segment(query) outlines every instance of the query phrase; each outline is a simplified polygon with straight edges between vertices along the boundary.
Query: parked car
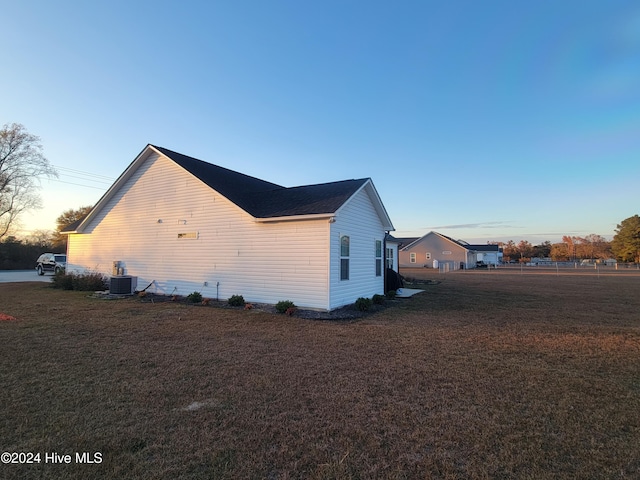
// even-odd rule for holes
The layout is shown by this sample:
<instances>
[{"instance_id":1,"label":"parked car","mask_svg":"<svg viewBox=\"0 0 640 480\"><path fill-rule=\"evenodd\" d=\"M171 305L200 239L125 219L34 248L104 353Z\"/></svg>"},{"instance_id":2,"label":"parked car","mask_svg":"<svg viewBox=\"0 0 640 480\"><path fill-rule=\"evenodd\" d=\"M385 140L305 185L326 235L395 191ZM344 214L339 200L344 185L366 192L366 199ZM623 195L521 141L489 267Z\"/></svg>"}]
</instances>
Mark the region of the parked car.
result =
<instances>
[{"instance_id":1,"label":"parked car","mask_svg":"<svg viewBox=\"0 0 640 480\"><path fill-rule=\"evenodd\" d=\"M65 254L44 253L38 258L36 267L35 268L39 276L40 275L44 275L45 272L51 272L56 273L64 271L66 269L66 265L67 259Z\"/></svg>"}]
</instances>

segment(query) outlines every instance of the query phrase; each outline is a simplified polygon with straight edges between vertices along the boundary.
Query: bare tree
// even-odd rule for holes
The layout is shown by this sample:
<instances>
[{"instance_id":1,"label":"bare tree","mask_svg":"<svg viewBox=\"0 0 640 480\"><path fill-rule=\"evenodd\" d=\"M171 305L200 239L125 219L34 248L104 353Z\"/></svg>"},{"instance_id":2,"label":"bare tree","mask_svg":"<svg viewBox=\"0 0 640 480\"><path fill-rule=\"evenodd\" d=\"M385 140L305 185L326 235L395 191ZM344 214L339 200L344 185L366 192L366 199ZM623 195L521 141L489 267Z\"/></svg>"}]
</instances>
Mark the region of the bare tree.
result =
<instances>
[{"instance_id":1,"label":"bare tree","mask_svg":"<svg viewBox=\"0 0 640 480\"><path fill-rule=\"evenodd\" d=\"M57 172L43 155L39 137L28 133L23 125L15 124L5 124L0 131L0 240L9 233L10 229L16 222L20 215L26 211L41 207L41 200L37 193L39 176L57 177Z\"/></svg>"},{"instance_id":2,"label":"bare tree","mask_svg":"<svg viewBox=\"0 0 640 480\"><path fill-rule=\"evenodd\" d=\"M26 243L29 245L34 245L40 247L44 249L51 249L53 242L53 235L52 231L48 230L39 229L31 232L29 236L26 239Z\"/></svg>"}]
</instances>

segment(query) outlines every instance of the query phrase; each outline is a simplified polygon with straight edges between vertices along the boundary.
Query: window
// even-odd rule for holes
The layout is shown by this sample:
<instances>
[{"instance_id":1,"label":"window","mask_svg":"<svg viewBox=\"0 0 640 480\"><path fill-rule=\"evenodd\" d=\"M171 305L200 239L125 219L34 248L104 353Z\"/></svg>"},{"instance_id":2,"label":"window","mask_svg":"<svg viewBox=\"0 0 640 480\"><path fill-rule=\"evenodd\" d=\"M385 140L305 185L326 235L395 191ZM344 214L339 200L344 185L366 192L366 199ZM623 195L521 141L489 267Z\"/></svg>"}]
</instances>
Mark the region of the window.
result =
<instances>
[{"instance_id":1,"label":"window","mask_svg":"<svg viewBox=\"0 0 640 480\"><path fill-rule=\"evenodd\" d=\"M431 258L431 254L432 253L428 252L426 254L426 260L430 260Z\"/></svg>"},{"instance_id":2,"label":"window","mask_svg":"<svg viewBox=\"0 0 640 480\"><path fill-rule=\"evenodd\" d=\"M340 280L349 280L349 266L350 244L350 237L346 235L342 235L340 238Z\"/></svg>"},{"instance_id":3,"label":"window","mask_svg":"<svg viewBox=\"0 0 640 480\"><path fill-rule=\"evenodd\" d=\"M410 263L416 263L416 253L410 253Z\"/></svg>"},{"instance_id":4,"label":"window","mask_svg":"<svg viewBox=\"0 0 640 480\"><path fill-rule=\"evenodd\" d=\"M382 241L380 240L376 240L375 243L375 258L376 276L381 276L382 274Z\"/></svg>"}]
</instances>

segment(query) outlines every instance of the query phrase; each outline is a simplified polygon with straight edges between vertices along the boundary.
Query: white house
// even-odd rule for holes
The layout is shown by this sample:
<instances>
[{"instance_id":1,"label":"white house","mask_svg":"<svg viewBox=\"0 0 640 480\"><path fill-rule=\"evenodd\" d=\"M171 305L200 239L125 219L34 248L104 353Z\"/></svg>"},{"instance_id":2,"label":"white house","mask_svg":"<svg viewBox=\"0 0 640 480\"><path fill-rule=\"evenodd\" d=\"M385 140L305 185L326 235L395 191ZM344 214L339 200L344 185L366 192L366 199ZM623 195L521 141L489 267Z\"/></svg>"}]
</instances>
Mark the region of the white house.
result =
<instances>
[{"instance_id":1,"label":"white house","mask_svg":"<svg viewBox=\"0 0 640 480\"><path fill-rule=\"evenodd\" d=\"M466 248L470 249L475 255L476 262L481 262L487 265L497 266L503 262L503 253L498 245L492 244L465 244Z\"/></svg>"},{"instance_id":2,"label":"white house","mask_svg":"<svg viewBox=\"0 0 640 480\"><path fill-rule=\"evenodd\" d=\"M237 293L250 302L273 303L287 299L302 307L330 310L352 303L358 298L384 293L385 263L385 235L394 228L382 202L370 178L288 188L214 165L153 145L147 145L83 220L67 228L69 238L67 256L69 272L80 273L90 271L111 275L115 264L125 274L135 277L139 290L151 283L150 292L184 295L197 291L206 297L224 300Z\"/></svg>"}]
</instances>

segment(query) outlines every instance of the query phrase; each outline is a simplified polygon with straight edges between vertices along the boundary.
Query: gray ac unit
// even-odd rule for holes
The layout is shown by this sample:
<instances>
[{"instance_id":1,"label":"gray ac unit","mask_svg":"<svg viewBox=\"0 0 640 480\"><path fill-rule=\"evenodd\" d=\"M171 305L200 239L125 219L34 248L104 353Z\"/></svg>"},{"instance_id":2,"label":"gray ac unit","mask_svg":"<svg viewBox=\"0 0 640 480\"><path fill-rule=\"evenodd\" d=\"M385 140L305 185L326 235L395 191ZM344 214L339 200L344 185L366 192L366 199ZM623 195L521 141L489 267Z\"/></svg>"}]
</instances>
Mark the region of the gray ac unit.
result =
<instances>
[{"instance_id":1,"label":"gray ac unit","mask_svg":"<svg viewBox=\"0 0 640 480\"><path fill-rule=\"evenodd\" d=\"M133 276L112 276L110 280L110 294L133 294Z\"/></svg>"}]
</instances>

